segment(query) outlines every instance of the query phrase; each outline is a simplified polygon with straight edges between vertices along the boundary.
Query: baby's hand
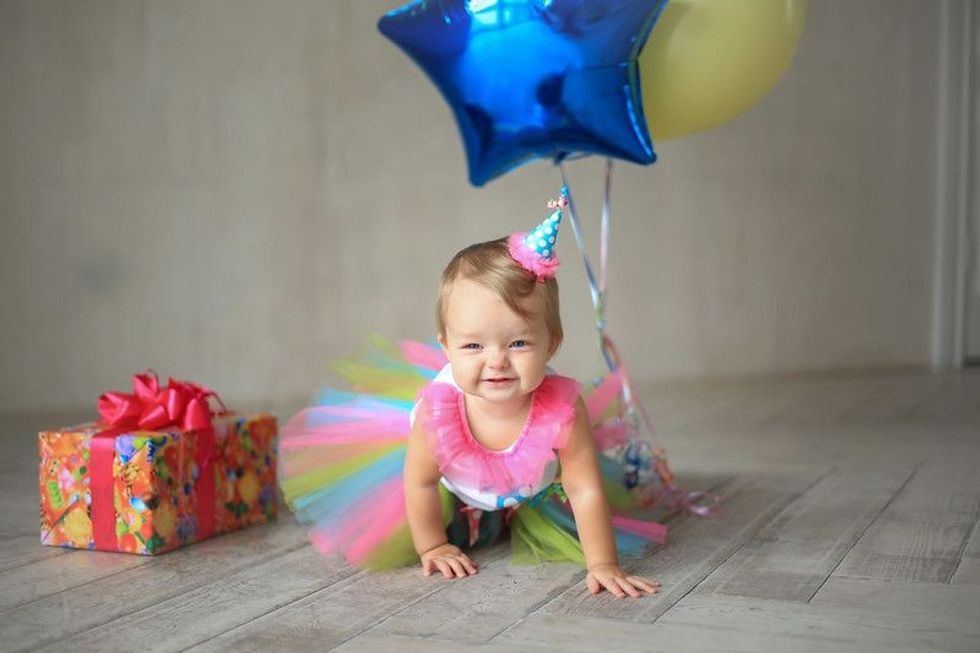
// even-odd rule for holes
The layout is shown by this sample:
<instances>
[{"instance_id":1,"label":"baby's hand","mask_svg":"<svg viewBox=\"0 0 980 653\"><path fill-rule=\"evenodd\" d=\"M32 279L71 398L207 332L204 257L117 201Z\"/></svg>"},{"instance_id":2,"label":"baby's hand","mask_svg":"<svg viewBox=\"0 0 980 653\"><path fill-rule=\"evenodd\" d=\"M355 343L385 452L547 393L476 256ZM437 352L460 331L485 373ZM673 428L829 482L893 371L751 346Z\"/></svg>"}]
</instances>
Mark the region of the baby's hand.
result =
<instances>
[{"instance_id":1,"label":"baby's hand","mask_svg":"<svg viewBox=\"0 0 980 653\"><path fill-rule=\"evenodd\" d=\"M478 566L457 547L447 543L434 548L421 555L423 575L429 576L436 570L440 571L445 578L463 577L478 573Z\"/></svg>"},{"instance_id":2,"label":"baby's hand","mask_svg":"<svg viewBox=\"0 0 980 653\"><path fill-rule=\"evenodd\" d=\"M650 580L640 576L628 575L616 564L597 564L589 568L586 578L586 583L591 593L596 594L600 592L605 588L618 598L624 598L627 594L632 597L637 598L642 596L641 590L647 593L657 593L660 588L660 581Z\"/></svg>"}]
</instances>

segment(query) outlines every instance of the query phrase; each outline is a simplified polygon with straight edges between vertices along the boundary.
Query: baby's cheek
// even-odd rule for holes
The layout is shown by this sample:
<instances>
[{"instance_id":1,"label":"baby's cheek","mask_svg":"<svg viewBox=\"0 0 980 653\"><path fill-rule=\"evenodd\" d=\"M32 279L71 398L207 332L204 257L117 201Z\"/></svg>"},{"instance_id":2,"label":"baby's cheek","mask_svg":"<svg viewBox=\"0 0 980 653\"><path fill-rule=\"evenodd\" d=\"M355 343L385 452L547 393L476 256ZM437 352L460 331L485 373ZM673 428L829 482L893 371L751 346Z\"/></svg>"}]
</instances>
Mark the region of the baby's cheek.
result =
<instances>
[{"instance_id":1,"label":"baby's cheek","mask_svg":"<svg viewBox=\"0 0 980 653\"><path fill-rule=\"evenodd\" d=\"M535 390L543 382L545 375L543 366L542 368L531 371L526 375L527 380L531 390Z\"/></svg>"},{"instance_id":2,"label":"baby's cheek","mask_svg":"<svg viewBox=\"0 0 980 653\"><path fill-rule=\"evenodd\" d=\"M464 362L453 369L455 381L462 386L472 387L475 383L478 377L478 371L471 361L470 363Z\"/></svg>"}]
</instances>

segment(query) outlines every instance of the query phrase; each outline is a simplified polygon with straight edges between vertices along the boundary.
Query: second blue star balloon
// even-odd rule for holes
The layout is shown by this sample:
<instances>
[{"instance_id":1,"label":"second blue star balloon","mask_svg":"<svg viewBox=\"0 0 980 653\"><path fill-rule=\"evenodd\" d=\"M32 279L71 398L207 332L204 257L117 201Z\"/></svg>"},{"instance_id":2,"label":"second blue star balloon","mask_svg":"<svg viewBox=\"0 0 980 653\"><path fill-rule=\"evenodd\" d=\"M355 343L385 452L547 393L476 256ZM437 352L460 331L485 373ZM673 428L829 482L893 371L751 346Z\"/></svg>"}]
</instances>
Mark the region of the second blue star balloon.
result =
<instances>
[{"instance_id":1,"label":"second blue star balloon","mask_svg":"<svg viewBox=\"0 0 980 653\"><path fill-rule=\"evenodd\" d=\"M380 18L379 30L401 48L422 68L443 94L457 121L466 153L471 184L480 185L532 159L599 154L647 165L656 159L642 108L637 57L667 0L417 0Z\"/></svg>"}]
</instances>

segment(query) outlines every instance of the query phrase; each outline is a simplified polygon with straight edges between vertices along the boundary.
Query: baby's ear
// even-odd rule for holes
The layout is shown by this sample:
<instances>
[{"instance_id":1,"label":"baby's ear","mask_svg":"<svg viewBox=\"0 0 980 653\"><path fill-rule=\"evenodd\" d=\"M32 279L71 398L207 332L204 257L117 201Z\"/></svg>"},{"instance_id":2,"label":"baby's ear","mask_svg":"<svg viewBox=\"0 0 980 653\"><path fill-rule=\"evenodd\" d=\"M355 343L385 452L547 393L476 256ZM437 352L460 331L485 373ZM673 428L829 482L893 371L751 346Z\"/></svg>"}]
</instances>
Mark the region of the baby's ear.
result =
<instances>
[{"instance_id":1,"label":"baby's ear","mask_svg":"<svg viewBox=\"0 0 980 653\"><path fill-rule=\"evenodd\" d=\"M445 336L442 334L438 334L437 337L437 341L444 351L447 350L447 342Z\"/></svg>"},{"instance_id":2,"label":"baby's ear","mask_svg":"<svg viewBox=\"0 0 980 653\"><path fill-rule=\"evenodd\" d=\"M556 354L561 344L561 340L552 338L549 344L549 348L548 361L550 361Z\"/></svg>"}]
</instances>

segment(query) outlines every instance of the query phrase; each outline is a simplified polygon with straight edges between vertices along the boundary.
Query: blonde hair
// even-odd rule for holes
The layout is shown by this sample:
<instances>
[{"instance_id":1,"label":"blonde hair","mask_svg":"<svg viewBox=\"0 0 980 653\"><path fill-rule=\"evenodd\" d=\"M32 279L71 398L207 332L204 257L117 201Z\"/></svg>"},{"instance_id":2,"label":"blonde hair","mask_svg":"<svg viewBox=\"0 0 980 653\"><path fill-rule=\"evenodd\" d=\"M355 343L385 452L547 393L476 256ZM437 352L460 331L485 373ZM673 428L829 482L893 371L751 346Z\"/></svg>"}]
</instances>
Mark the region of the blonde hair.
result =
<instances>
[{"instance_id":1,"label":"blonde hair","mask_svg":"<svg viewBox=\"0 0 980 653\"><path fill-rule=\"evenodd\" d=\"M564 338L559 307L559 295L557 281L553 278L539 284L534 275L522 267L510 256L506 237L495 240L471 245L456 253L444 269L439 283L436 305L437 332L444 339L446 334L445 314L453 284L462 277L481 284L499 296L510 309L526 320L532 316L520 304L520 300L529 297L538 285L544 286L544 320L551 339L551 344L556 350Z\"/></svg>"}]
</instances>

